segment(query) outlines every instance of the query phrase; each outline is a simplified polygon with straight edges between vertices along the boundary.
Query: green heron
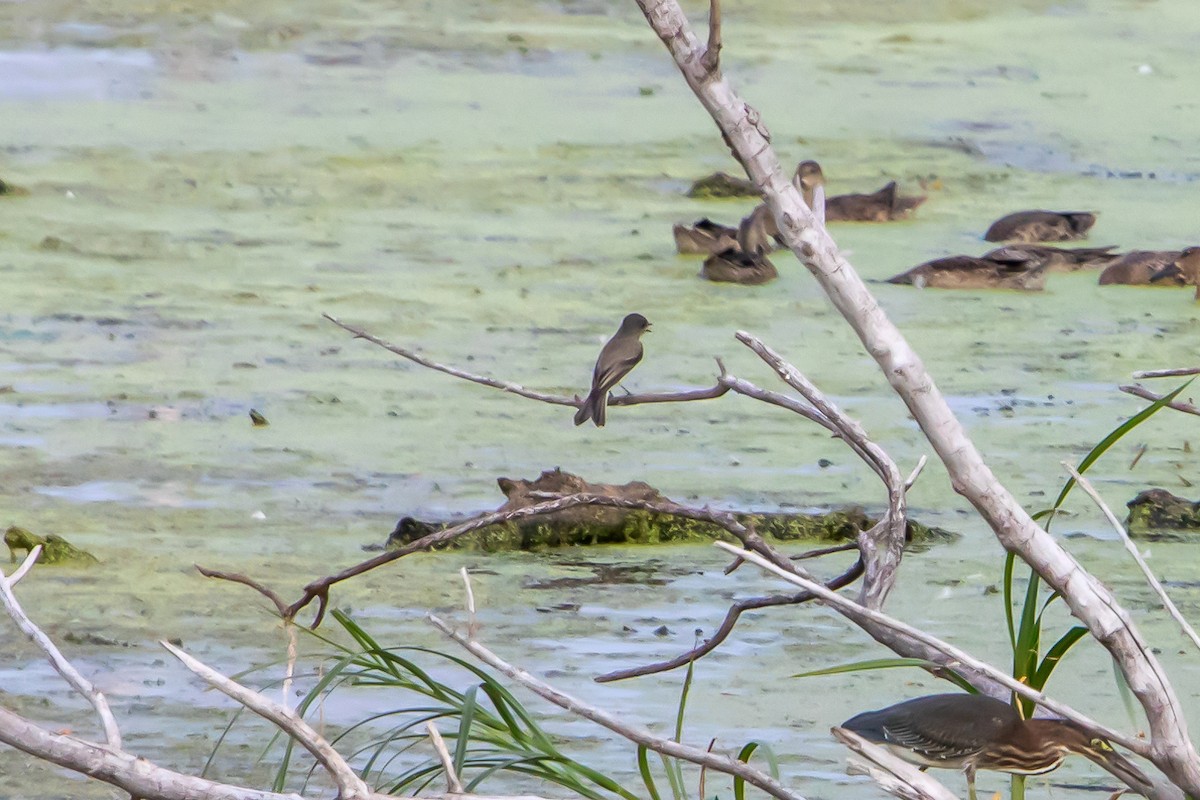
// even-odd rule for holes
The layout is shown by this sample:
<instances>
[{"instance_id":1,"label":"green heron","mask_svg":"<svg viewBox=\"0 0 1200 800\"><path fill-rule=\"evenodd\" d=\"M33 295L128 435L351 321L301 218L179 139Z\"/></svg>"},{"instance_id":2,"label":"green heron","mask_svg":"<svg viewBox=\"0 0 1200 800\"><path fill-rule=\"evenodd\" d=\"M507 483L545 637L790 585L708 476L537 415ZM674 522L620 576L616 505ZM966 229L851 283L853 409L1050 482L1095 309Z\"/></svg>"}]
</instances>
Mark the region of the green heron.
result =
<instances>
[{"instance_id":1,"label":"green heron","mask_svg":"<svg viewBox=\"0 0 1200 800\"><path fill-rule=\"evenodd\" d=\"M1148 788L1151 783L1143 773L1102 738L1091 735L1073 723L1057 719L1023 719L1011 705L983 695L963 694L942 694L917 698L881 709L862 713L844 722L841 727L883 747L904 760L924 768L931 767L963 769L967 777L970 799L975 800L975 770L984 769L1020 774L1041 774L1057 768L1069 753L1082 755L1133 786Z\"/></svg>"}]
</instances>

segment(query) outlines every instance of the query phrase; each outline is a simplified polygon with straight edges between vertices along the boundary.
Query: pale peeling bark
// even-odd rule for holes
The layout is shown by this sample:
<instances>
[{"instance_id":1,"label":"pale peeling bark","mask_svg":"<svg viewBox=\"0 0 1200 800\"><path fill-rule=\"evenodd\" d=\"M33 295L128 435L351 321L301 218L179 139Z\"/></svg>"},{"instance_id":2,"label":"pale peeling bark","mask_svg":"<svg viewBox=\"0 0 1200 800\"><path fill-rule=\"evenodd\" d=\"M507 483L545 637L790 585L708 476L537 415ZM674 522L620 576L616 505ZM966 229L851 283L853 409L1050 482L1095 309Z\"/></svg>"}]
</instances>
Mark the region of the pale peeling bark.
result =
<instances>
[{"instance_id":1,"label":"pale peeling bark","mask_svg":"<svg viewBox=\"0 0 1200 800\"><path fill-rule=\"evenodd\" d=\"M1188 737L1186 721L1170 680L1129 616L1109 590L1085 570L1048 533L1041 529L991 472L943 398L923 364L806 205L781 168L758 113L739 98L717 69L706 69L703 44L696 37L676 0L637 0L648 21L668 49L692 90L713 118L752 180L761 188L786 243L812 273L906 405L949 472L954 490L966 498L988 523L1003 546L1033 566L1052 589L1059 591L1077 618L1110 651L1148 717L1154 761L1170 779L1191 796L1200 796L1200 757Z\"/></svg>"}]
</instances>

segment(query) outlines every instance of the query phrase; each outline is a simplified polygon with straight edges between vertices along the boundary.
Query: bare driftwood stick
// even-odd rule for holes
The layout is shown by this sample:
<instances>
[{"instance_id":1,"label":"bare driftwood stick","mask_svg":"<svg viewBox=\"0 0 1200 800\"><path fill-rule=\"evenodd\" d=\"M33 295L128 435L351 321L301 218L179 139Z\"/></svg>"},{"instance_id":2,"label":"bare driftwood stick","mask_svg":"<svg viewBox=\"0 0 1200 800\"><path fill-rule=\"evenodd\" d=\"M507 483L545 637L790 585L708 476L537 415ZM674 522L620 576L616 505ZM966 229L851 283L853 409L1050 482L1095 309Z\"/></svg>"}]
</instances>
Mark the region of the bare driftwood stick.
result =
<instances>
[{"instance_id":1,"label":"bare driftwood stick","mask_svg":"<svg viewBox=\"0 0 1200 800\"><path fill-rule=\"evenodd\" d=\"M438 617L430 615L429 622L481 661L552 703L568 711L616 733L626 739L659 753L698 764L723 773L737 776L779 800L804 800L801 796L790 791L775 779L739 760L655 736L647 729L622 722L610 713L560 691L536 678L527 672L509 664L478 642L462 636Z\"/></svg>"},{"instance_id":2,"label":"bare driftwood stick","mask_svg":"<svg viewBox=\"0 0 1200 800\"><path fill-rule=\"evenodd\" d=\"M1178 368L1157 370L1141 371L1135 372L1132 377L1136 379L1147 379L1165 377L1179 377L1200 374L1200 367L1195 367L1191 368Z\"/></svg>"},{"instance_id":3,"label":"bare driftwood stick","mask_svg":"<svg viewBox=\"0 0 1200 800\"><path fill-rule=\"evenodd\" d=\"M710 637L691 649L671 659L642 666L613 671L596 677L597 682L604 683L663 672L683 667L710 653L726 640L736 625L742 613L749 610L786 605L797 605L814 599L815 595L806 591L793 594L748 598L734 602L728 610L726 616L718 628ZM847 571L824 584L828 588L835 590L849 585L863 573L861 557Z\"/></svg>"},{"instance_id":4,"label":"bare driftwood stick","mask_svg":"<svg viewBox=\"0 0 1200 800\"><path fill-rule=\"evenodd\" d=\"M1124 525L1115 515L1092 485L1067 462L1061 462L1068 472L1096 504L1120 538L1124 546L1140 569L1147 582L1157 595L1170 615L1180 626L1184 635L1200 650L1200 636L1181 613L1151 570L1127 531Z\"/></svg>"},{"instance_id":5,"label":"bare driftwood stick","mask_svg":"<svg viewBox=\"0 0 1200 800\"><path fill-rule=\"evenodd\" d=\"M886 452L868 438L861 425L841 412L821 391L798 370L760 340L740 330L735 336L773 368L782 380L797 391L827 420L836 428L838 434L881 478L888 493L888 509L879 523L859 535L859 547L865 567L865 576L860 601L869 608L880 609L894 583L903 553L907 526L906 505L906 486L897 466Z\"/></svg>"},{"instance_id":6,"label":"bare driftwood stick","mask_svg":"<svg viewBox=\"0 0 1200 800\"><path fill-rule=\"evenodd\" d=\"M338 788L341 800L367 800L372 792L335 749L296 713L237 683L167 642L161 640L159 644L178 659L185 667L212 686L252 711L270 721L307 750L328 773Z\"/></svg>"},{"instance_id":7,"label":"bare driftwood stick","mask_svg":"<svg viewBox=\"0 0 1200 800\"><path fill-rule=\"evenodd\" d=\"M719 71L719 55L722 47L721 36L721 19L720 0L710 0L709 25L707 46L703 56L703 65L711 74Z\"/></svg>"},{"instance_id":8,"label":"bare driftwood stick","mask_svg":"<svg viewBox=\"0 0 1200 800\"><path fill-rule=\"evenodd\" d=\"M82 676L62 654L54 644L26 615L14 593L9 579L0 574L0 592L8 614L17 626L45 655L53 667L65 681L91 704L100 720L107 744L114 750L121 750L122 742L119 727L104 695L92 683ZM30 570L42 551L40 545L31 550L22 564L14 573L18 580Z\"/></svg>"},{"instance_id":9,"label":"bare driftwood stick","mask_svg":"<svg viewBox=\"0 0 1200 800\"><path fill-rule=\"evenodd\" d=\"M435 724L431 721L426 723L426 728L432 744L445 772L449 794L463 794L464 788L454 768L453 761L444 742Z\"/></svg>"},{"instance_id":10,"label":"bare driftwood stick","mask_svg":"<svg viewBox=\"0 0 1200 800\"><path fill-rule=\"evenodd\" d=\"M781 168L759 114L734 93L724 78L703 68L703 49L676 0L637 0L647 20L667 48L693 92L709 112L752 179L762 190L784 240L810 271L859 338L910 411L946 467L956 491L969 500L992 529L1003 546L1030 564L1052 589L1060 593L1076 617L1113 656L1150 722L1152 760L1185 792L1200 797L1200 757L1189 738L1186 719L1170 680L1129 616L1107 588L1081 567L1065 549L1036 523L987 466L918 357L806 205Z\"/></svg>"},{"instance_id":11,"label":"bare driftwood stick","mask_svg":"<svg viewBox=\"0 0 1200 800\"><path fill-rule=\"evenodd\" d=\"M893 755L883 748L844 728L834 727L830 732L850 750L860 756L866 763L851 761L850 774L860 773L868 775L887 792L904 800L960 800L957 796L929 774Z\"/></svg>"},{"instance_id":12,"label":"bare driftwood stick","mask_svg":"<svg viewBox=\"0 0 1200 800\"><path fill-rule=\"evenodd\" d=\"M1162 399L1163 395L1151 391L1137 384L1132 384L1128 385L1121 385L1118 387L1120 391L1137 397L1155 402ZM1190 403L1175 400L1166 404L1168 407L1181 412L1196 415L1200 415L1200 409ZM1191 374L1190 371L1184 374Z\"/></svg>"},{"instance_id":13,"label":"bare driftwood stick","mask_svg":"<svg viewBox=\"0 0 1200 800\"><path fill-rule=\"evenodd\" d=\"M43 546L39 544L28 552L26 557L16 570L5 579L0 575L0 580L6 580L9 588L13 588L24 576L30 572L43 551Z\"/></svg>"}]
</instances>

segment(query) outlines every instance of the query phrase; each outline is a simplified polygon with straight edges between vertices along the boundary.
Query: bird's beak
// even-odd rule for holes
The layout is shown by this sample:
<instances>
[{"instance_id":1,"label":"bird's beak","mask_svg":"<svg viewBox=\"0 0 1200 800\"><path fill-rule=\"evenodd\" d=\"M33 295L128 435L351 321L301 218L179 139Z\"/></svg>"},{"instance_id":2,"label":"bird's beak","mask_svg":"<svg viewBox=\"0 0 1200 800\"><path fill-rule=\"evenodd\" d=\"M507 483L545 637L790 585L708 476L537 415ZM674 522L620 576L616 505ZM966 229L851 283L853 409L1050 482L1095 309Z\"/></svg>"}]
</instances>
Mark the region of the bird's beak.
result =
<instances>
[{"instance_id":1,"label":"bird's beak","mask_svg":"<svg viewBox=\"0 0 1200 800\"><path fill-rule=\"evenodd\" d=\"M1154 785L1150 779L1131 761L1113 749L1112 751L1097 753L1093 760L1112 774L1143 794L1152 789Z\"/></svg>"}]
</instances>

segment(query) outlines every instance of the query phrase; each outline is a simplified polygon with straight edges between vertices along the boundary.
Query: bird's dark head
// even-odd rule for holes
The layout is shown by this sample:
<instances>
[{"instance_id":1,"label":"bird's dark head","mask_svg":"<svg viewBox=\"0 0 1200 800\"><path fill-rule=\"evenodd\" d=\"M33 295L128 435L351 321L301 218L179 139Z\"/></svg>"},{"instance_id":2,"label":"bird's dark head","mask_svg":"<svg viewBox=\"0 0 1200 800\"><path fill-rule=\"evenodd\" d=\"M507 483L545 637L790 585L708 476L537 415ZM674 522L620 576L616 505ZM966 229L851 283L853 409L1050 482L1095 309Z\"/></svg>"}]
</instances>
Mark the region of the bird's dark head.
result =
<instances>
[{"instance_id":1,"label":"bird's dark head","mask_svg":"<svg viewBox=\"0 0 1200 800\"><path fill-rule=\"evenodd\" d=\"M1067 219L1072 229L1077 233L1081 234L1085 233L1092 228L1095 223L1097 218L1094 213L1086 212L1069 212L1064 215Z\"/></svg>"},{"instance_id":2,"label":"bird's dark head","mask_svg":"<svg viewBox=\"0 0 1200 800\"><path fill-rule=\"evenodd\" d=\"M800 163L797 167L794 178L794 182L800 190L808 189L810 190L819 185L824 185L824 179L823 172L818 162L811 160L807 160Z\"/></svg>"},{"instance_id":3,"label":"bird's dark head","mask_svg":"<svg viewBox=\"0 0 1200 800\"><path fill-rule=\"evenodd\" d=\"M1087 758L1130 785L1144 790L1153 786L1148 777L1134 764L1119 752L1105 739L1090 733L1070 723L1060 720L1033 719L1026 723L1030 731L1048 745L1059 748L1064 754L1073 753Z\"/></svg>"},{"instance_id":4,"label":"bird's dark head","mask_svg":"<svg viewBox=\"0 0 1200 800\"><path fill-rule=\"evenodd\" d=\"M638 313L631 313L624 318L620 328L620 332L630 334L641 335L651 330L651 323L642 315Z\"/></svg>"}]
</instances>

